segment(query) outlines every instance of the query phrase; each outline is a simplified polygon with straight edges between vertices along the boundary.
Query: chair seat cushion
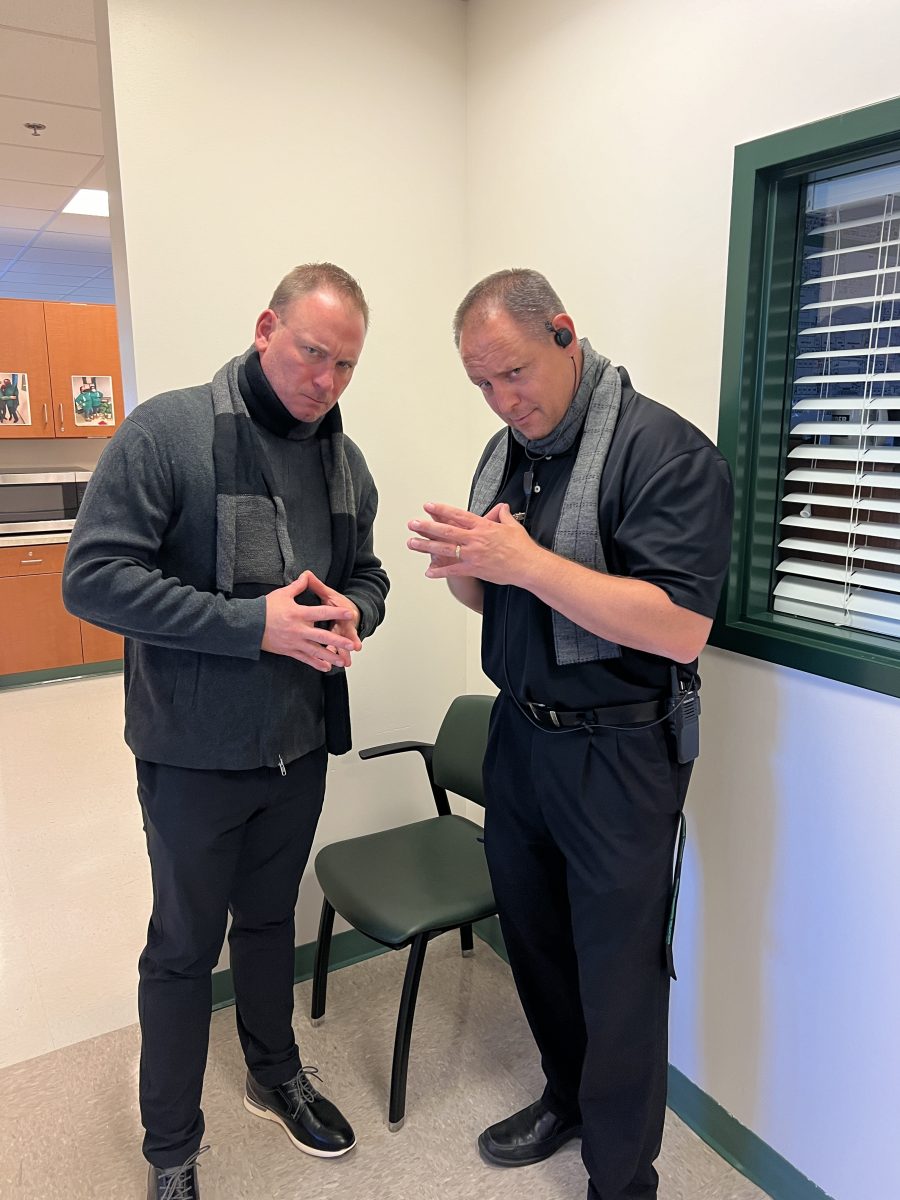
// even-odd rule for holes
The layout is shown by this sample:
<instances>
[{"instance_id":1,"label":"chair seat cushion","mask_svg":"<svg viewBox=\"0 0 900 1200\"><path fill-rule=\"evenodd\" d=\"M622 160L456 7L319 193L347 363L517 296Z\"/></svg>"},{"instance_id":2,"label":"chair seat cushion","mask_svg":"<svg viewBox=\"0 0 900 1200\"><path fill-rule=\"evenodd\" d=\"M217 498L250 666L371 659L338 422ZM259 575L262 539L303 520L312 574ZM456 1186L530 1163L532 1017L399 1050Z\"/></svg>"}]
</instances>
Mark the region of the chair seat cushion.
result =
<instances>
[{"instance_id":1,"label":"chair seat cushion","mask_svg":"<svg viewBox=\"0 0 900 1200\"><path fill-rule=\"evenodd\" d=\"M336 911L355 928L385 945L402 946L420 932L453 928L494 914L496 909L481 839L483 830L471 820L455 815L441 816L328 845L315 858L315 872L326 897Z\"/></svg>"}]
</instances>

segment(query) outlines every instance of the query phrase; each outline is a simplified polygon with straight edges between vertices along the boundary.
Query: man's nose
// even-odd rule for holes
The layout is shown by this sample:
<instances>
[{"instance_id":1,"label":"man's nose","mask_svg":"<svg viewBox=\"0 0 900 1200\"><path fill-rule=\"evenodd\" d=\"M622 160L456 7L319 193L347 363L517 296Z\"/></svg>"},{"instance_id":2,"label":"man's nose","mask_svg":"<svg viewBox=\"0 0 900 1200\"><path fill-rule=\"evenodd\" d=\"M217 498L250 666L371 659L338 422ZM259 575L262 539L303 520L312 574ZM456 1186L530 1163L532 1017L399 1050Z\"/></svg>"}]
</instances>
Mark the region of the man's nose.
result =
<instances>
[{"instance_id":1,"label":"man's nose","mask_svg":"<svg viewBox=\"0 0 900 1200\"><path fill-rule=\"evenodd\" d=\"M512 415L519 408L519 399L517 393L514 388L509 387L502 385L499 386L495 385L493 390L494 392L494 402L497 413L502 417Z\"/></svg>"},{"instance_id":2,"label":"man's nose","mask_svg":"<svg viewBox=\"0 0 900 1200\"><path fill-rule=\"evenodd\" d=\"M329 393L333 390L334 384L334 369L333 365L324 365L316 372L315 379L315 383L318 390L322 392Z\"/></svg>"}]
</instances>

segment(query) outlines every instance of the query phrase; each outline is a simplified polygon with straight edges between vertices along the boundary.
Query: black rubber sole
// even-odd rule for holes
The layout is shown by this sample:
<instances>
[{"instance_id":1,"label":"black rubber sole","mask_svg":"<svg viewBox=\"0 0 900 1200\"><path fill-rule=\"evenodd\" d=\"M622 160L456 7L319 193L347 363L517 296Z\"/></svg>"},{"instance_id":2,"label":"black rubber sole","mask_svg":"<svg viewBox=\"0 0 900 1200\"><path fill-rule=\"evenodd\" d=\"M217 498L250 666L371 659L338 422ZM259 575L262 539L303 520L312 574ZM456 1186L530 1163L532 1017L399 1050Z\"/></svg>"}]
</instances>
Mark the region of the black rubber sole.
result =
<instances>
[{"instance_id":1,"label":"black rubber sole","mask_svg":"<svg viewBox=\"0 0 900 1200\"><path fill-rule=\"evenodd\" d=\"M573 1126L544 1143L540 1149L527 1156L508 1157L492 1151L487 1144L486 1131L479 1135L478 1142L478 1147L482 1158L491 1165L509 1168L533 1165L550 1157L569 1141L576 1138L580 1138L582 1134L582 1126Z\"/></svg>"}]
</instances>

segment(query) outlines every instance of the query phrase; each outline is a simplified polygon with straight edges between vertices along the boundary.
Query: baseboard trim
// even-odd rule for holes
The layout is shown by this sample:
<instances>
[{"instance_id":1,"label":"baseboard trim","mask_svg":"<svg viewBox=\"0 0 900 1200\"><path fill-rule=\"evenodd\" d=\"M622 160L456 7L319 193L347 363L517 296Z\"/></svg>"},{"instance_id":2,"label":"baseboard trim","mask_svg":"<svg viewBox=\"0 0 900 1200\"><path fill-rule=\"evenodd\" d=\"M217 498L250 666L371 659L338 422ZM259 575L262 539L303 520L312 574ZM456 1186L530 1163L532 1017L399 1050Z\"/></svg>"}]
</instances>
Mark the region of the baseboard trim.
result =
<instances>
[{"instance_id":1,"label":"baseboard trim","mask_svg":"<svg viewBox=\"0 0 900 1200\"><path fill-rule=\"evenodd\" d=\"M669 1064L667 1106L706 1143L743 1175L776 1200L832 1200L827 1194L728 1112L723 1107L676 1068ZM491 917L475 925L476 932L504 961L508 961L498 918Z\"/></svg>"},{"instance_id":2,"label":"baseboard trim","mask_svg":"<svg viewBox=\"0 0 900 1200\"><path fill-rule=\"evenodd\" d=\"M23 687L90 676L123 673L123 659L93 663L78 664L62 667L29 672L0 675L0 689Z\"/></svg>"},{"instance_id":3,"label":"baseboard trim","mask_svg":"<svg viewBox=\"0 0 900 1200\"><path fill-rule=\"evenodd\" d=\"M675 1067L669 1064L667 1104L698 1136L742 1174L776 1200L832 1200L826 1193L726 1110Z\"/></svg>"}]
</instances>

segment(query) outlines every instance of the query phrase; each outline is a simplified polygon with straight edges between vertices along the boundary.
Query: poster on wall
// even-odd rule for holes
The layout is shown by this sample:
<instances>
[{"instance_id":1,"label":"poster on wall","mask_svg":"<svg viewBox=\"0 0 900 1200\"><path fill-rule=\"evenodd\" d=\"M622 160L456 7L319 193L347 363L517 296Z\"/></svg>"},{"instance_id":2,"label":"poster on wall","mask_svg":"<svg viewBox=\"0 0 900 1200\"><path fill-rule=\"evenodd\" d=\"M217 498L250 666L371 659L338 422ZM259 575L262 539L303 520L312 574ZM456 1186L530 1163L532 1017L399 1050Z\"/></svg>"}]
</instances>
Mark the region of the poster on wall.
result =
<instances>
[{"instance_id":1,"label":"poster on wall","mask_svg":"<svg viewBox=\"0 0 900 1200\"><path fill-rule=\"evenodd\" d=\"M7 425L23 425L28 426L32 425L27 373L0 369L0 423Z\"/></svg>"},{"instance_id":2,"label":"poster on wall","mask_svg":"<svg viewBox=\"0 0 900 1200\"><path fill-rule=\"evenodd\" d=\"M110 376L72 375L72 389L75 426L100 426L111 425L115 423L112 381Z\"/></svg>"}]
</instances>

